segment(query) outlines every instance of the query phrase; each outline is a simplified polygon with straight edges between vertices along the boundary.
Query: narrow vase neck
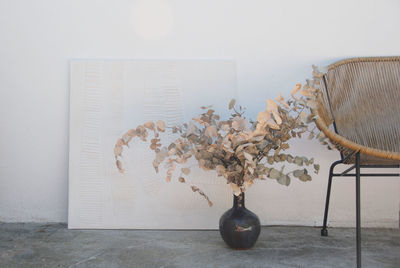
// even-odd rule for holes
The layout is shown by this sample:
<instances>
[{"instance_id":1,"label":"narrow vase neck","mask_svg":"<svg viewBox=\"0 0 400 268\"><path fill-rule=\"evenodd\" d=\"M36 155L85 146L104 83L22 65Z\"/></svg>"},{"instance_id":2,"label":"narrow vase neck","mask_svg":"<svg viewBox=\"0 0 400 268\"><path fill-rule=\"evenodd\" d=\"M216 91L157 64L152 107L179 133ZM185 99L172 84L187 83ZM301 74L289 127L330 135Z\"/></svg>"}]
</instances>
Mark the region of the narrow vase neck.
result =
<instances>
[{"instance_id":1,"label":"narrow vase neck","mask_svg":"<svg viewBox=\"0 0 400 268\"><path fill-rule=\"evenodd\" d=\"M243 192L238 196L234 195L233 206L233 207L238 208L243 207L244 209L245 205L245 197Z\"/></svg>"}]
</instances>

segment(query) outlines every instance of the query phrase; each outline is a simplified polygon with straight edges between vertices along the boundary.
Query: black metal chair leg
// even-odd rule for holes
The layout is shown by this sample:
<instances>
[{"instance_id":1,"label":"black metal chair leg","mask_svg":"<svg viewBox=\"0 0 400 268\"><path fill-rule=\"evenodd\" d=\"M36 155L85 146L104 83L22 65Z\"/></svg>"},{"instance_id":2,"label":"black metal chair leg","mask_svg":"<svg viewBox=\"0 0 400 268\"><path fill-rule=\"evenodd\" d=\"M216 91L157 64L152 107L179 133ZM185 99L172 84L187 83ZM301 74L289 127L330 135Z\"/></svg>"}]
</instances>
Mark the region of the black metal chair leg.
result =
<instances>
[{"instance_id":1,"label":"black metal chair leg","mask_svg":"<svg viewBox=\"0 0 400 268\"><path fill-rule=\"evenodd\" d=\"M340 160L335 162L330 166L328 185L327 190L327 191L325 207L324 215L323 226L321 230L321 236L328 236L327 226L327 222L329 206L331 189L333 175L334 167L343 162Z\"/></svg>"},{"instance_id":2,"label":"black metal chair leg","mask_svg":"<svg viewBox=\"0 0 400 268\"><path fill-rule=\"evenodd\" d=\"M360 154L361 153L357 152L356 157L356 241L357 261L357 268L361 268L361 218L360 197Z\"/></svg>"}]
</instances>

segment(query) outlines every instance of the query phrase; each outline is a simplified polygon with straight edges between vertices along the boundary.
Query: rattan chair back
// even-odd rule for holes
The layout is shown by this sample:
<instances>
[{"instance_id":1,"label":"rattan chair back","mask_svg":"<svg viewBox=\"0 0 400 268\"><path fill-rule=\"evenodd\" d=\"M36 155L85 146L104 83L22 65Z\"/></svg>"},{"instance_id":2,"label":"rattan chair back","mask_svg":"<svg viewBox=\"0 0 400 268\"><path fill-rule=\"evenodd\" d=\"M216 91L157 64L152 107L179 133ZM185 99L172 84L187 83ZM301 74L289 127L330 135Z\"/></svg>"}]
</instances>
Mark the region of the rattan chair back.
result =
<instances>
[{"instance_id":1,"label":"rattan chair back","mask_svg":"<svg viewBox=\"0 0 400 268\"><path fill-rule=\"evenodd\" d=\"M329 66L326 74L322 77L320 82L323 95L317 110L320 120L319 125L324 124L322 131L329 126L331 122L335 122L337 135L335 139L330 139L345 156L354 151L361 149L361 160L362 164L375 163L388 163L399 162L400 154L400 57L375 57L373 58L358 58L340 61ZM347 141L359 146L350 148L345 145Z\"/></svg>"}]
</instances>

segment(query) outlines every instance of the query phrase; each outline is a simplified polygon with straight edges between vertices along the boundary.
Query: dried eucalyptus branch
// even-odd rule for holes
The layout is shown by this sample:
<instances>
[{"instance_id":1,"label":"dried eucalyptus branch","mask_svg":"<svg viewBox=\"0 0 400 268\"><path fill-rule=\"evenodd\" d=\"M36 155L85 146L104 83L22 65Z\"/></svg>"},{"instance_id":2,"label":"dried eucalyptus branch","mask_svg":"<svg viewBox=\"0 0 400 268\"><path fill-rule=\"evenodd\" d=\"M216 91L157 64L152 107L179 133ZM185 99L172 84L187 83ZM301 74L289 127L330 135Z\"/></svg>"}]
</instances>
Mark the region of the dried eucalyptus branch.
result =
<instances>
[{"instance_id":1,"label":"dried eucalyptus branch","mask_svg":"<svg viewBox=\"0 0 400 268\"><path fill-rule=\"evenodd\" d=\"M314 104L319 92L308 82L303 88L301 84L296 85L291 94L292 98L287 101L280 95L274 100L270 99L266 101L266 110L259 113L256 121L248 121L244 116L244 109L233 100L229 103L228 108L233 111L231 117L223 121L210 106L200 108L204 111L189 122L179 126L171 126L172 132L180 136L167 146L162 146L160 133L164 133L167 127L164 121L148 122L126 132L117 142L114 149L117 167L120 172L124 172L121 160L124 147L129 147L129 142L136 137L146 142L150 132L154 135L150 141L150 149L155 152L155 158L153 164L155 171L159 172L159 166L164 163L166 170L166 181L170 182L175 172L180 165L178 181L182 183L186 182L185 176L190 175L190 167L184 165L193 155L197 161L199 167L205 170L215 170L219 176L224 177L233 190L234 194L238 195L252 185L256 179L263 180L267 178L275 179L280 184L289 185L292 177L297 178L301 181L311 181L308 168L312 166L316 174L319 170L319 165L315 164L313 158L309 159L303 156L293 156L282 152L290 148L288 141L293 138L300 138L304 132L310 132L309 137L325 141L321 135L314 136L314 128L309 131L309 126L313 120L314 114L306 114L305 110ZM287 162L285 163L303 168L284 173L285 165L279 169L275 168L276 163ZM192 185L191 189L204 197L211 207L212 203L205 193L196 186ZM302 95L296 98L298 92Z\"/></svg>"}]
</instances>

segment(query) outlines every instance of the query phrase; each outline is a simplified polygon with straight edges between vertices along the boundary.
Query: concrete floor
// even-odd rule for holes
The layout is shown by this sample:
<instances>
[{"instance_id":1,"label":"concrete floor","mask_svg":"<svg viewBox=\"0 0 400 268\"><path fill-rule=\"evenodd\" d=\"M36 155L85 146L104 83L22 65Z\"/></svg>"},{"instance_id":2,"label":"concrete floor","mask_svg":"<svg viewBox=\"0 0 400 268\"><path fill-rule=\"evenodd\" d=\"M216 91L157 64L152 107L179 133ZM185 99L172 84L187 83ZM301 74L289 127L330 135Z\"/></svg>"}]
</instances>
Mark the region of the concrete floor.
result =
<instances>
[{"instance_id":1,"label":"concrete floor","mask_svg":"<svg viewBox=\"0 0 400 268\"><path fill-rule=\"evenodd\" d=\"M217 231L163 231L123 230L68 230L64 224L20 224L0 223L0 267L159 267L355 267L355 248L354 229L344 228L333 228L329 230L329 237L320 237L319 228L305 227L263 227L258 241L253 249L241 251L232 250L225 245ZM400 267L400 229L363 229L363 267Z\"/></svg>"}]
</instances>

